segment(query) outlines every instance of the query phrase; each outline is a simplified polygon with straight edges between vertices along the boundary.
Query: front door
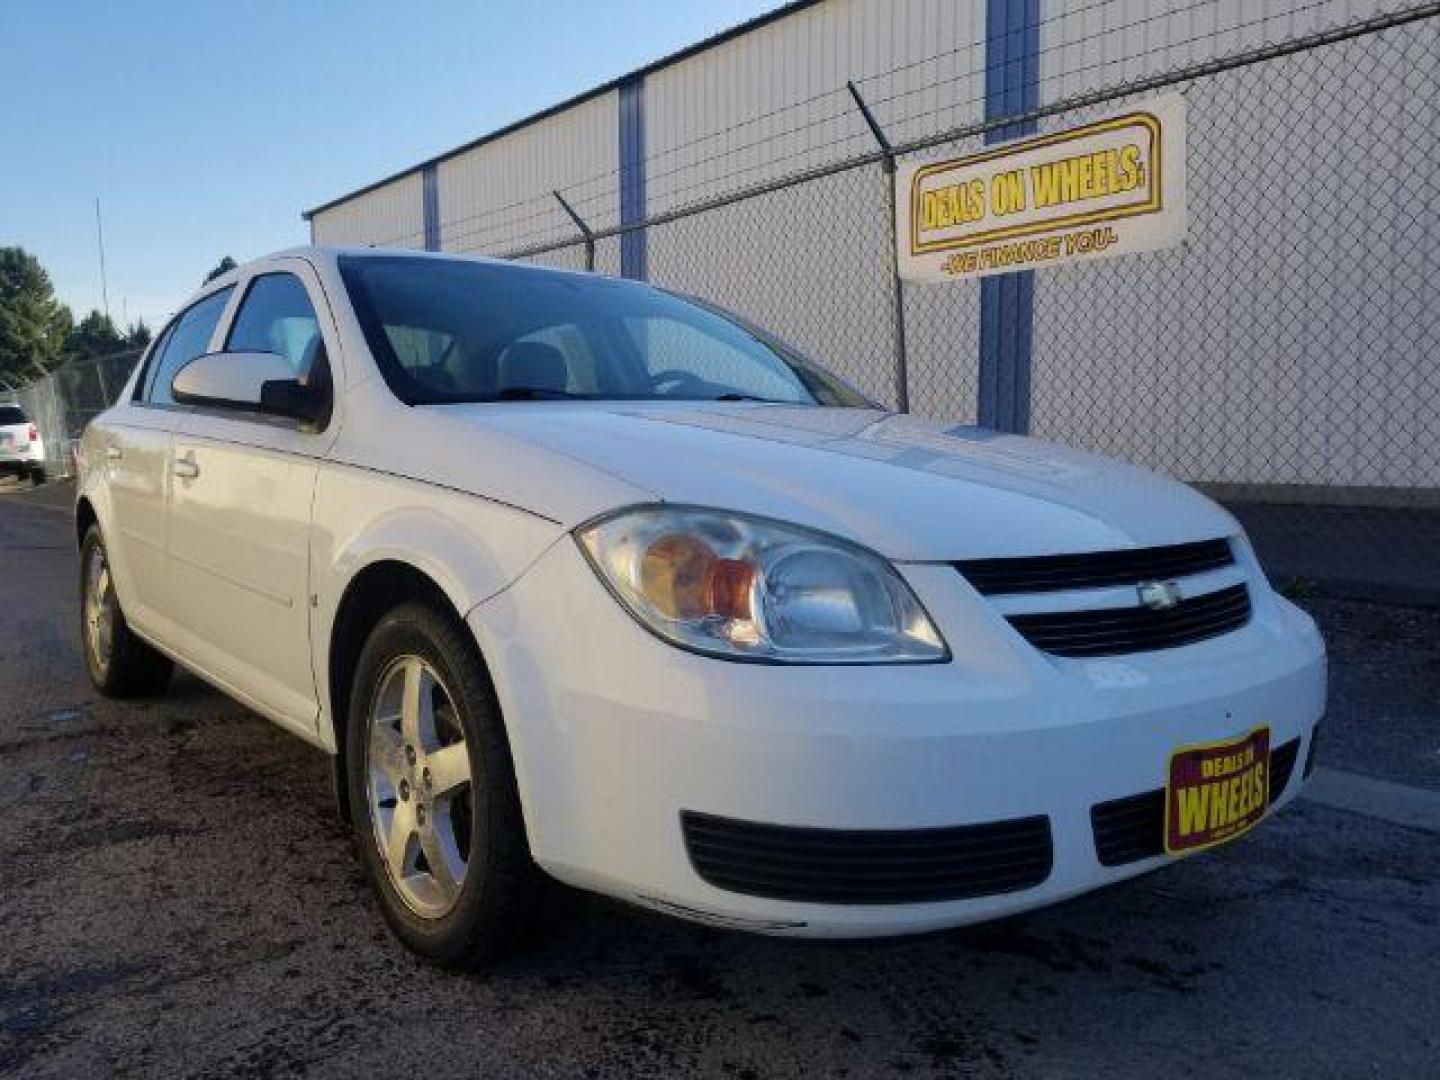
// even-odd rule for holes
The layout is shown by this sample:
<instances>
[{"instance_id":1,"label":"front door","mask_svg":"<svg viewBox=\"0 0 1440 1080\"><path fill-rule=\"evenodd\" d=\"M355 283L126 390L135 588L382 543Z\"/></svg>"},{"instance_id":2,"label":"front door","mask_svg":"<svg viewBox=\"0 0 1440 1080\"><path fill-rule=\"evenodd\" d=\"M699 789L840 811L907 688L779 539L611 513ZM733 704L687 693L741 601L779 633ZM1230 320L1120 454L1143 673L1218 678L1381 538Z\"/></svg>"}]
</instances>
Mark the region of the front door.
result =
<instances>
[{"instance_id":1,"label":"front door","mask_svg":"<svg viewBox=\"0 0 1440 1080\"><path fill-rule=\"evenodd\" d=\"M186 417L169 396L170 381L181 366L207 351L234 289L226 287L199 299L171 323L150 353L143 377L132 398L108 411L98 430L98 467L104 469L110 501L109 528L117 532L106 547L117 590L128 617L143 632L164 643L173 644L170 580L167 565L167 505L173 432Z\"/></svg>"},{"instance_id":2,"label":"front door","mask_svg":"<svg viewBox=\"0 0 1440 1080\"><path fill-rule=\"evenodd\" d=\"M309 554L312 502L322 455L333 439L334 423L322 432L311 431L289 420L207 406L188 415L176 434L173 448L168 547L178 623L190 639L184 651L210 675L275 718L312 733L319 708L309 640ZM307 289L308 267L260 274L249 279L221 351L229 353L266 352L287 357L299 377L330 381L325 342L328 329L317 316L319 288Z\"/></svg>"}]
</instances>

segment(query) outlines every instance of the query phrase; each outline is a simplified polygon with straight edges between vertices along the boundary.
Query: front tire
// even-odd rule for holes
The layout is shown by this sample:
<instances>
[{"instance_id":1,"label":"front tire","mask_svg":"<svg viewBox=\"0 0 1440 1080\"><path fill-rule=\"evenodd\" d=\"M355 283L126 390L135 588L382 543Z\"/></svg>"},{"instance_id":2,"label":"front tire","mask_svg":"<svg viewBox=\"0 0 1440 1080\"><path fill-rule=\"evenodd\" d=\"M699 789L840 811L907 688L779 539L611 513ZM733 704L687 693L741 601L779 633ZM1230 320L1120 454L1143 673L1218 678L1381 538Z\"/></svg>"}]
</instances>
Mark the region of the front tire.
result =
<instances>
[{"instance_id":1,"label":"front tire","mask_svg":"<svg viewBox=\"0 0 1440 1080\"><path fill-rule=\"evenodd\" d=\"M354 673L347 728L347 775L356 838L364 866L391 929L409 948L426 957L455 967L479 968L511 951L525 939L539 874L530 858L506 733L488 676L471 641L453 617L423 603L407 603L385 614L366 641Z\"/></svg>"},{"instance_id":2,"label":"front tire","mask_svg":"<svg viewBox=\"0 0 1440 1080\"><path fill-rule=\"evenodd\" d=\"M94 686L107 697L124 698L157 694L164 690L173 673L173 663L134 634L127 622L115 591L103 538L98 525L90 525L81 544L80 577L81 637L87 670Z\"/></svg>"}]
</instances>

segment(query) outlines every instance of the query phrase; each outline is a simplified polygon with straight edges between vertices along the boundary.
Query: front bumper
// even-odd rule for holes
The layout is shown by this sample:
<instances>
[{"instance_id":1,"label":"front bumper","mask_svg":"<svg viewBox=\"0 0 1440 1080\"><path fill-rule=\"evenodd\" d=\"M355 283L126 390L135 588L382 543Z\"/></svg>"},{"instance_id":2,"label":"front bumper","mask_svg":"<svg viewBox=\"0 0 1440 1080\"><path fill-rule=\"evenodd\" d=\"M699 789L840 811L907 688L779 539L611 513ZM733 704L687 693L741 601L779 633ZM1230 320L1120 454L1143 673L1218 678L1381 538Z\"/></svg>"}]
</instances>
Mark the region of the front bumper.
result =
<instances>
[{"instance_id":1,"label":"front bumper","mask_svg":"<svg viewBox=\"0 0 1440 1080\"><path fill-rule=\"evenodd\" d=\"M1299 738L1299 760L1304 761L1325 703L1324 649L1310 619L1269 591L1248 558L1254 615L1242 630L1181 648L1101 660L1063 660L1035 651L948 565L910 565L900 568L950 643L956 659L945 665L813 668L740 664L693 655L659 642L623 613L566 538L508 590L475 609L468 619L490 664L508 723L532 852L539 865L561 880L693 918L768 932L813 936L879 936L961 925L1047 904L1165 864L1166 855L1105 867L1097 854L1092 807L1163 787L1170 752L1182 745L1225 740L1267 724L1275 748ZM686 849L680 817L686 811L734 821L840 830L918 830L1046 816L1054 849L1049 871L1038 885L993 895L919 903L815 903L755 896L716 887L699 876ZM1297 766L1283 792L1272 792L1272 811L1294 797L1303 779Z\"/></svg>"}]
</instances>

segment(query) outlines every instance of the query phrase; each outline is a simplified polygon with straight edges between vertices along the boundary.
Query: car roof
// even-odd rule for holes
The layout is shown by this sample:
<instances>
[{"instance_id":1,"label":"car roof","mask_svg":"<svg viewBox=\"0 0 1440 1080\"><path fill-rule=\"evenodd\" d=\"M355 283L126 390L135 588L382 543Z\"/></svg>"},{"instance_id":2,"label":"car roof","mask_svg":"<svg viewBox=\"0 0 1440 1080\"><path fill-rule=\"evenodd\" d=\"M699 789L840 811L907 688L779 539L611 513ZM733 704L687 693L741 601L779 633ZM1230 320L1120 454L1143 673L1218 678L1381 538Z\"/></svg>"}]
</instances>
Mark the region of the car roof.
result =
<instances>
[{"instance_id":1,"label":"car roof","mask_svg":"<svg viewBox=\"0 0 1440 1080\"><path fill-rule=\"evenodd\" d=\"M277 252L255 262L288 257L297 257L320 261L327 261L340 258L403 258L421 260L458 261L547 271L569 274L581 272L573 270L525 263L476 254L424 250L402 247L328 245L302 245ZM243 265L238 270L246 269Z\"/></svg>"},{"instance_id":2,"label":"car roof","mask_svg":"<svg viewBox=\"0 0 1440 1080\"><path fill-rule=\"evenodd\" d=\"M474 254L423 250L401 247L357 246L310 244L283 249L249 261L207 283L205 291L231 284L246 274L263 268L265 264L285 258L300 258L319 266L323 265L334 266L340 258L397 258L474 263L512 268L517 272L532 272L571 276L594 276L585 271L532 264Z\"/></svg>"},{"instance_id":3,"label":"car roof","mask_svg":"<svg viewBox=\"0 0 1440 1080\"><path fill-rule=\"evenodd\" d=\"M602 277L608 282L639 289L656 289L667 291L651 283L585 271L547 266L467 253L426 251L413 248L308 244L284 249L248 261L207 282L175 310L181 312L211 294L232 286L250 274L266 272L273 263L285 259L302 259L319 269L323 267L333 272L341 258L393 258L473 263L507 268L516 273L530 273L587 278ZM166 327L173 318L173 314L166 319Z\"/></svg>"}]
</instances>

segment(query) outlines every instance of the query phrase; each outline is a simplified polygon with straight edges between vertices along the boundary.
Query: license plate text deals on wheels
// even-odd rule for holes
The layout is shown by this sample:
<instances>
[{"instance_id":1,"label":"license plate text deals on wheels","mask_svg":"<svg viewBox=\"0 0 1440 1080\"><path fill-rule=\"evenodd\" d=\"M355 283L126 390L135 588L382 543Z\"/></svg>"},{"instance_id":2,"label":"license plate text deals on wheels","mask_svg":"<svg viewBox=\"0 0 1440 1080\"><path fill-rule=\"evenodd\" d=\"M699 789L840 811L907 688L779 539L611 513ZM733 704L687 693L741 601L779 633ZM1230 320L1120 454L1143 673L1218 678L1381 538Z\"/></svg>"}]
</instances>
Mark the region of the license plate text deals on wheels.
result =
<instances>
[{"instance_id":1,"label":"license plate text deals on wheels","mask_svg":"<svg viewBox=\"0 0 1440 1080\"><path fill-rule=\"evenodd\" d=\"M1166 851L1174 855L1206 848L1235 837L1249 829L1264 815L1269 799L1269 728L1261 727L1236 740L1181 748L1171 755L1166 794Z\"/></svg>"}]
</instances>

